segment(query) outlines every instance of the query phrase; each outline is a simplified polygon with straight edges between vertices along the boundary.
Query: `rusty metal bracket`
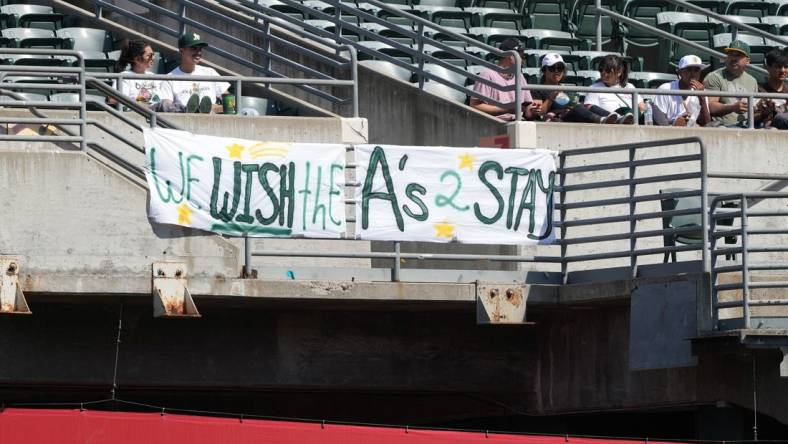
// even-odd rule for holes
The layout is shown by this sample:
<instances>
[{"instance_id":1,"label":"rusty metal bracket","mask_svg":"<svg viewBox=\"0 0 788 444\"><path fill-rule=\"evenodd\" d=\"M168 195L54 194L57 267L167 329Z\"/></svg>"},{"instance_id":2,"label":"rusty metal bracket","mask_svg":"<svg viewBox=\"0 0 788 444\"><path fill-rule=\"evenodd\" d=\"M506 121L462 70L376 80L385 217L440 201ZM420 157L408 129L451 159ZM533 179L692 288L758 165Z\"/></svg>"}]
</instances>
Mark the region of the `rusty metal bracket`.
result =
<instances>
[{"instance_id":1,"label":"rusty metal bracket","mask_svg":"<svg viewBox=\"0 0 788 444\"><path fill-rule=\"evenodd\" d=\"M16 258L0 256L0 314L32 314L27 304L23 293L19 284L19 260Z\"/></svg>"},{"instance_id":2,"label":"rusty metal bracket","mask_svg":"<svg viewBox=\"0 0 788 444\"><path fill-rule=\"evenodd\" d=\"M499 284L482 284L477 282L476 287L477 311L477 324L526 324L526 313L527 285L520 285L511 283Z\"/></svg>"},{"instance_id":3,"label":"rusty metal bracket","mask_svg":"<svg viewBox=\"0 0 788 444\"><path fill-rule=\"evenodd\" d=\"M184 263L159 262L152 264L152 286L154 317L201 317L187 288L187 269Z\"/></svg>"}]
</instances>

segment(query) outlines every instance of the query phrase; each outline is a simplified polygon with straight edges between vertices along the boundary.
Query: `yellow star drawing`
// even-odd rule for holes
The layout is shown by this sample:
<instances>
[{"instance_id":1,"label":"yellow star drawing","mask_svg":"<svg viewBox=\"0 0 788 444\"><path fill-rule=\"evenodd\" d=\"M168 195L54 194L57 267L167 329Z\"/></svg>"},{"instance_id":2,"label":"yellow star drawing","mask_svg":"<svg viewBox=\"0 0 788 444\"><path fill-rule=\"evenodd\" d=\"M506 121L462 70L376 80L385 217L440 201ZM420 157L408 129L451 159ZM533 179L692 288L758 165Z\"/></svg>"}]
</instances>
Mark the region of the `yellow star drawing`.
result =
<instances>
[{"instance_id":1,"label":"yellow star drawing","mask_svg":"<svg viewBox=\"0 0 788 444\"><path fill-rule=\"evenodd\" d=\"M466 168L471 171L473 171L473 164L474 160L475 160L473 156L467 153L464 153L464 154L458 157L460 161L460 163L458 169L461 169Z\"/></svg>"},{"instance_id":2,"label":"yellow star drawing","mask_svg":"<svg viewBox=\"0 0 788 444\"><path fill-rule=\"evenodd\" d=\"M178 215L178 224L182 225L191 226L191 217L192 211L189 207L187 203L184 203L177 207Z\"/></svg>"},{"instance_id":3,"label":"yellow star drawing","mask_svg":"<svg viewBox=\"0 0 788 444\"><path fill-rule=\"evenodd\" d=\"M453 239L454 235L454 231L455 227L451 224L450 225L445 219L443 222L434 224L433 225L436 231L436 237L439 238L443 237L449 239Z\"/></svg>"},{"instance_id":4,"label":"yellow star drawing","mask_svg":"<svg viewBox=\"0 0 788 444\"><path fill-rule=\"evenodd\" d=\"M228 149L229 156L230 158L234 158L241 159L241 154L244 150L244 146L241 145L236 143L231 145L226 146L227 151Z\"/></svg>"}]
</instances>

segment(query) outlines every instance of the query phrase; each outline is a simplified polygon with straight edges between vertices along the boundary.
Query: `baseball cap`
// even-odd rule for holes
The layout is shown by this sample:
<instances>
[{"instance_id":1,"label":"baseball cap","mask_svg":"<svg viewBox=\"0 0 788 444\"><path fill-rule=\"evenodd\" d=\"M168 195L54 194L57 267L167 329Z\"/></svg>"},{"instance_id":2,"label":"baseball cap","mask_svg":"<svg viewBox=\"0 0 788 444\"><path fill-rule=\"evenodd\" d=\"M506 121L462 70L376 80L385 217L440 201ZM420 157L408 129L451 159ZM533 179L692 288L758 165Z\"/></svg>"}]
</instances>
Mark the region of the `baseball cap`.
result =
<instances>
[{"instance_id":1,"label":"baseball cap","mask_svg":"<svg viewBox=\"0 0 788 444\"><path fill-rule=\"evenodd\" d=\"M750 48L748 44L744 42L739 40L735 40L730 43L724 50L726 53L730 51L737 51L743 53L746 57L750 58Z\"/></svg>"},{"instance_id":2,"label":"baseball cap","mask_svg":"<svg viewBox=\"0 0 788 444\"><path fill-rule=\"evenodd\" d=\"M541 67L549 67L555 65L556 63L560 63L565 64L565 63L561 55L556 53L548 53L542 58Z\"/></svg>"},{"instance_id":3,"label":"baseball cap","mask_svg":"<svg viewBox=\"0 0 788 444\"><path fill-rule=\"evenodd\" d=\"M707 67L699 57L695 55L684 55L679 61L678 66L679 70L691 67L697 67L701 69L705 69Z\"/></svg>"},{"instance_id":4,"label":"baseball cap","mask_svg":"<svg viewBox=\"0 0 788 444\"><path fill-rule=\"evenodd\" d=\"M524 47L521 42L517 39L513 38L507 38L500 43L499 48L502 51L520 51L524 49Z\"/></svg>"},{"instance_id":5,"label":"baseball cap","mask_svg":"<svg viewBox=\"0 0 788 444\"><path fill-rule=\"evenodd\" d=\"M196 33L190 32L181 35L178 41L178 48L193 47L204 47L208 46L208 43L202 40L200 35Z\"/></svg>"}]
</instances>

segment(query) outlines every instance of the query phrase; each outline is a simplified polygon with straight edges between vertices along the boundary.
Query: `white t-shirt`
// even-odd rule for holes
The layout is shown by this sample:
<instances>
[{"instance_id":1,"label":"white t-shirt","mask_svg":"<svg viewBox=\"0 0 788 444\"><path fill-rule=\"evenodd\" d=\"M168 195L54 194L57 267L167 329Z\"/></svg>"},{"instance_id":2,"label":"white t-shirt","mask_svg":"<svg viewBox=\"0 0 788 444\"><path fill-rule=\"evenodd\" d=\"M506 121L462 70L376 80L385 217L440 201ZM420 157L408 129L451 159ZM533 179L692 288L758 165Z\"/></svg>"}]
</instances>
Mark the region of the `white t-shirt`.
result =
<instances>
[{"instance_id":1,"label":"white t-shirt","mask_svg":"<svg viewBox=\"0 0 788 444\"><path fill-rule=\"evenodd\" d=\"M688 126L693 126L697 120L701 111L701 107L698 96L687 96L685 101L681 95L656 95L654 99L654 103L660 110L664 112L669 122L673 123L676 118L685 114L689 114ZM679 81L675 80L662 84L657 88L661 90L679 90ZM705 96L703 99L706 100Z\"/></svg>"},{"instance_id":2,"label":"white t-shirt","mask_svg":"<svg viewBox=\"0 0 788 444\"><path fill-rule=\"evenodd\" d=\"M596 105L606 110L611 113L622 107L632 108L632 97L630 94L612 93L597 93L593 92L586 94L585 99L583 103L589 105ZM609 88L600 80L591 85L592 88ZM626 88L635 89L634 85L628 82L625 87ZM640 100L642 103L642 98Z\"/></svg>"},{"instance_id":3,"label":"white t-shirt","mask_svg":"<svg viewBox=\"0 0 788 444\"><path fill-rule=\"evenodd\" d=\"M225 82L191 81L178 81L171 80L162 82L162 98L167 98L179 103L186 105L190 96L195 93L201 98L205 96L209 96L214 100L219 98L229 87L231 83ZM199 65L197 65L192 73L185 73L178 66L167 75L178 76L219 76L218 72L212 68Z\"/></svg>"},{"instance_id":4,"label":"white t-shirt","mask_svg":"<svg viewBox=\"0 0 788 444\"><path fill-rule=\"evenodd\" d=\"M115 80L115 85L122 95L140 103L151 105L160 102L161 98L161 81L149 79L122 79L118 88ZM120 74L138 74L130 70L125 70ZM146 70L145 74L154 74Z\"/></svg>"}]
</instances>

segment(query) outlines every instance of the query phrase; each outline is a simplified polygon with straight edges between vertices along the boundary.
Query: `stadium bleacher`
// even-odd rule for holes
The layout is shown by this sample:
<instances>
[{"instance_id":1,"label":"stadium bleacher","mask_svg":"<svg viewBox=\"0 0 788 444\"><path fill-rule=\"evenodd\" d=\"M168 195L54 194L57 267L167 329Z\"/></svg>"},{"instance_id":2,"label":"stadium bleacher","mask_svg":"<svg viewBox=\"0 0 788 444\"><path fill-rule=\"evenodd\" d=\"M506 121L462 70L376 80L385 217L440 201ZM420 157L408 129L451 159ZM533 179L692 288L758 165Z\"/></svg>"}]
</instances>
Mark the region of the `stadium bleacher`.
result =
<instances>
[{"instance_id":1,"label":"stadium bleacher","mask_svg":"<svg viewBox=\"0 0 788 444\"><path fill-rule=\"evenodd\" d=\"M446 83L467 87L473 82L461 72L476 74L483 68L474 59L432 44L420 44L414 36L420 27L412 19L396 11L403 11L486 45L497 46L503 39L515 37L526 45L523 68L528 82L538 82L541 57L548 52L559 52L567 64L567 83L589 85L597 79L596 64L605 54L617 54L630 63L632 80L638 87L653 87L674 77L676 61L684 55L698 51L679 43L667 41L635 27L622 25L604 15L602 19L603 51L591 51L595 46L596 23L593 0L389 0L384 3L394 9L389 11L366 2L343 2L341 38L359 46L359 60L400 80L419 83L418 66L441 80L422 79L420 84L454 101L466 102L461 89L454 88L455 95ZM113 72L119 54L119 42L106 30L78 26L48 6L27 4L8 4L0 7L0 46L15 47L75 49L82 52L87 70L97 72ZM694 12L684 12L668 0L602 0L603 6L631 18L712 49L721 49L734 37L747 41L752 49L752 64L762 64L766 52L777 43L740 31L737 27ZM694 0L690 3L727 15L729 19L777 35L788 35L788 0ZM337 24L324 15L335 15L335 6L319 0L305 0L296 4L275 0L263 0L256 3L334 35ZM496 58L488 50L441 30L423 28L424 35L482 60L492 61ZM0 63L22 65L73 66L74 58L17 56L0 57ZM156 52L154 73L164 74L175 62ZM353 9L371 14L384 22L370 22ZM719 66L708 54L697 54L709 65ZM457 66L453 71L444 64ZM381 61L379 54L388 57Z\"/></svg>"}]
</instances>

